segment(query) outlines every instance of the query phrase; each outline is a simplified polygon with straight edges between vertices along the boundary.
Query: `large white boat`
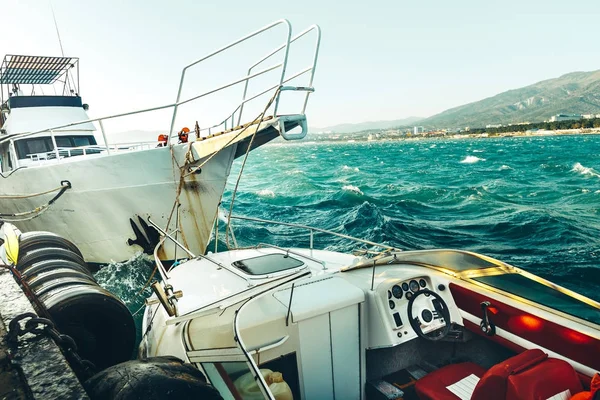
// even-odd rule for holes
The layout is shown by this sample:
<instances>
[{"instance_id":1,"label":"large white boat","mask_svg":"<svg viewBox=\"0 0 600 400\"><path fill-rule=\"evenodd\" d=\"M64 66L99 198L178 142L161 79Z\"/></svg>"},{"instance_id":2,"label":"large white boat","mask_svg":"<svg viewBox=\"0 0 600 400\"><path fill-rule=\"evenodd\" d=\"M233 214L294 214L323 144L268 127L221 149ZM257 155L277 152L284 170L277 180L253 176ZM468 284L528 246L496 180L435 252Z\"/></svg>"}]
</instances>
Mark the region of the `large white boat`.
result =
<instances>
[{"instance_id":1,"label":"large white boat","mask_svg":"<svg viewBox=\"0 0 600 400\"><path fill-rule=\"evenodd\" d=\"M236 249L195 257L167 271L157 259L163 282L155 285L155 294L148 300L144 318L140 356L176 356L200 369L224 399L344 399L499 400L568 399L589 387L591 379L600 368L600 304L556 284L489 257L465 251L449 250L402 251L358 239L359 244L371 246L372 250L351 254L312 249L312 236L317 233L334 233L304 226L296 227L309 230L311 248L283 248L264 244L252 248ZM242 217L256 224L274 222Z\"/></svg>"},{"instance_id":2,"label":"large white boat","mask_svg":"<svg viewBox=\"0 0 600 400\"><path fill-rule=\"evenodd\" d=\"M12 222L24 231L52 231L69 239L77 245L88 262L98 264L126 260L141 251L151 253L159 239L158 233L145 222L150 217L201 255L206 250L233 159L279 136L289 139L303 138L307 129L305 111L312 85L320 41L320 29L315 25L294 36L289 21L280 20L223 47L187 65L182 71L177 100L171 104L90 120L80 96L78 58L7 55L0 66L1 105L0 114L0 221ZM257 60L234 60L241 67L248 61L247 74L205 92L182 99L183 80L190 69L227 52L250 39L275 29L282 33L281 45ZM110 143L103 122L129 116L165 110L173 109L169 133L149 142L135 143ZM232 106L234 112L214 123L193 129L195 120L182 123L193 128L178 136L177 113L179 107L234 86L244 87L242 100ZM315 42L300 41L308 47L308 67L290 72L288 61L297 40L309 34L316 36ZM298 111L291 114L281 115L280 95L284 91L293 91L298 94L287 94L281 99L303 95ZM267 104L261 114L249 116L243 109L252 101ZM168 243L161 250L161 259L172 260L177 257L176 248ZM249 90L248 82L260 78L259 83ZM270 72L277 77L270 82L265 75ZM264 66L266 60L275 60L273 65Z\"/></svg>"}]
</instances>

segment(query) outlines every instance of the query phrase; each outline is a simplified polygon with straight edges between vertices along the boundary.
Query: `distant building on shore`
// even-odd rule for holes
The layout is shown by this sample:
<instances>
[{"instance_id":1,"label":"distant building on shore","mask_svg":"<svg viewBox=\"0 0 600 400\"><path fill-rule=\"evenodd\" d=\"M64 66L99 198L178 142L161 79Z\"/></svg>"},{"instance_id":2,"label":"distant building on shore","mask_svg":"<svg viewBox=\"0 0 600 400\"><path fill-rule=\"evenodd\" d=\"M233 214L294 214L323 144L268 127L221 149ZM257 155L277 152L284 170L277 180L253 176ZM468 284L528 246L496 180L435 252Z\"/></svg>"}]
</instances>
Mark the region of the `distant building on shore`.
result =
<instances>
[{"instance_id":1,"label":"distant building on shore","mask_svg":"<svg viewBox=\"0 0 600 400\"><path fill-rule=\"evenodd\" d=\"M416 135L424 133L424 127L422 126L414 126L413 130L413 134Z\"/></svg>"},{"instance_id":2,"label":"distant building on shore","mask_svg":"<svg viewBox=\"0 0 600 400\"><path fill-rule=\"evenodd\" d=\"M549 121L550 122L556 122L572 120L578 120L582 119L583 116L580 114L559 114L552 116Z\"/></svg>"},{"instance_id":3,"label":"distant building on shore","mask_svg":"<svg viewBox=\"0 0 600 400\"><path fill-rule=\"evenodd\" d=\"M486 128L500 128L504 125L500 124L490 124L486 125Z\"/></svg>"}]
</instances>

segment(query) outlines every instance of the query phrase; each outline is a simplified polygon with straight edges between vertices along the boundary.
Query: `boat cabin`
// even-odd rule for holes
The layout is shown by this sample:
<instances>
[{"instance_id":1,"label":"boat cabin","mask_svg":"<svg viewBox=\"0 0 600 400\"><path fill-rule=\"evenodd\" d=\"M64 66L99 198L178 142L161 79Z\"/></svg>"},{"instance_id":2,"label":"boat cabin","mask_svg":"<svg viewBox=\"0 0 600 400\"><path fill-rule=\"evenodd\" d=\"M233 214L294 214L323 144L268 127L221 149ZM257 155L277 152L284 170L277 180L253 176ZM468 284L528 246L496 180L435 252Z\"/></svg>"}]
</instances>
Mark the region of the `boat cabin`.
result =
<instances>
[{"instance_id":1,"label":"boat cabin","mask_svg":"<svg viewBox=\"0 0 600 400\"><path fill-rule=\"evenodd\" d=\"M453 250L436 250L384 253L374 258L312 249L285 249L263 245L255 248L233 250L192 259L165 272L167 295L162 298L163 304L172 304L170 312L159 303L160 293L149 299L144 318L140 356L173 355L197 366L226 399L499 399L567 399L589 386L590 380L600 368L600 304L555 284L497 260L473 253Z\"/></svg>"},{"instance_id":2,"label":"boat cabin","mask_svg":"<svg viewBox=\"0 0 600 400\"><path fill-rule=\"evenodd\" d=\"M79 88L79 66L77 58L67 57L51 57L6 55L0 65L0 164L3 172L25 166L33 166L46 163L50 160L63 159L79 155L100 153L94 134L95 128L92 123L88 123L66 126L75 122L89 120L86 111L88 106L82 103Z\"/></svg>"}]
</instances>

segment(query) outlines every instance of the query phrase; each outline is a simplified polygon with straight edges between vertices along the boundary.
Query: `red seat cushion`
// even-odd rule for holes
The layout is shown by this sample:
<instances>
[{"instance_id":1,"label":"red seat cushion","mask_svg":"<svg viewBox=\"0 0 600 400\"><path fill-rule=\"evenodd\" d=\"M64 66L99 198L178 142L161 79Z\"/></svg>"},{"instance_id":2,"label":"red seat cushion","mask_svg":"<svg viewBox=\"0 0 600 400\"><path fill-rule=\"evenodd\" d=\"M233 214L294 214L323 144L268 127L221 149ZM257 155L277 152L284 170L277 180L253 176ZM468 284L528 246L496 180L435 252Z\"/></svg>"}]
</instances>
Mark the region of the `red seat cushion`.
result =
<instances>
[{"instance_id":1,"label":"red seat cushion","mask_svg":"<svg viewBox=\"0 0 600 400\"><path fill-rule=\"evenodd\" d=\"M545 400L569 389L571 396L583 390L580 379L570 364L563 360L550 358L530 368L519 372L508 377L508 382L506 396L507 399L521 400Z\"/></svg>"},{"instance_id":2,"label":"red seat cushion","mask_svg":"<svg viewBox=\"0 0 600 400\"><path fill-rule=\"evenodd\" d=\"M476 364L469 362L465 363L455 364L446 366L430 373L416 382L415 387L416 392L421 400L456 400L460 399L446 388L472 374L481 377L485 373L485 369Z\"/></svg>"},{"instance_id":3,"label":"red seat cushion","mask_svg":"<svg viewBox=\"0 0 600 400\"><path fill-rule=\"evenodd\" d=\"M482 377L475 389L472 398L474 400L503 400L507 399L506 394L508 377L515 372L537 364L547 359L547 354L538 349L531 349L510 358L491 367Z\"/></svg>"}]
</instances>

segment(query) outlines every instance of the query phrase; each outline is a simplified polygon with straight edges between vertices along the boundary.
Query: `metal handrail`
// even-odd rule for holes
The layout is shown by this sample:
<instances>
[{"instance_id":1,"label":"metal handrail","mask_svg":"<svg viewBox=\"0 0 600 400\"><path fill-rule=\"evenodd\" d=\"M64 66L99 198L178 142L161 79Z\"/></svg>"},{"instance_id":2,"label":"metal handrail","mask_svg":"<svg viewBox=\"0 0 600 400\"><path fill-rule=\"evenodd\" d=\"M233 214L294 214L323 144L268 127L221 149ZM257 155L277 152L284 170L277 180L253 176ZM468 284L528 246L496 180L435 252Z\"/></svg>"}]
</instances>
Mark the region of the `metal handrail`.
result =
<instances>
[{"instance_id":1,"label":"metal handrail","mask_svg":"<svg viewBox=\"0 0 600 400\"><path fill-rule=\"evenodd\" d=\"M235 41L184 67L182 71L176 102L176 104L180 101L185 75L188 69L220 53L261 33L271 29L278 25L285 24L287 28L287 36L285 56L284 56L280 85L281 85L284 79L287 62L292 28L290 23L287 19L283 19L274 22ZM174 107L170 130L169 129L170 135L174 135L174 126L177 114L178 104Z\"/></svg>"},{"instance_id":2,"label":"metal handrail","mask_svg":"<svg viewBox=\"0 0 600 400\"><path fill-rule=\"evenodd\" d=\"M114 147L108 142L102 121L166 109L173 108L173 115L171 119L170 137L173 137L178 107L185 104L238 84L245 82L244 94L242 101L230 115L222 122L209 128L200 129L203 131L208 131L224 124L231 119L232 129L237 112L238 126L241 121L244 105L250 101L280 87L291 80L310 72L309 85L311 89L319 50L321 34L320 28L314 25L292 38L291 35L292 31L290 22L283 19L270 24L223 47L184 67L182 71L176 102L164 105L139 110L83 120L60 125L35 131L12 134L0 139L0 144L7 141L11 141L42 133L50 132L54 136L53 131L89 123L98 123L106 148L108 155ZM268 54L250 67L248 74L244 77L215 88L196 96L181 100L181 96L186 73L188 69L238 44L248 40L283 23L286 27L286 42ZM312 65L288 77L286 75L290 44L312 31L316 31L317 35ZM247 98L248 82L254 78L280 68L281 72L278 83L259 93ZM254 68L282 50L284 50L282 61L252 74ZM279 102L280 91L276 96L273 116L276 115ZM310 91L307 90L302 113L304 113Z\"/></svg>"},{"instance_id":3,"label":"metal handrail","mask_svg":"<svg viewBox=\"0 0 600 400\"><path fill-rule=\"evenodd\" d=\"M254 68L280 51L285 47L287 52L290 44L301 38L313 30L316 31L317 36L316 41L312 67L308 70L312 71L310 82L308 86L312 86L317 62L321 38L321 31L319 25L313 25L297 35L287 43L280 46L251 66L248 70L248 74L250 74ZM238 125L240 124L247 93L248 85L248 81L245 84L242 101L240 105L240 112L238 118ZM302 111L303 115L305 112L306 106L309 94L307 93ZM277 108L276 106L275 111L276 113ZM292 79L291 77L288 81Z\"/></svg>"},{"instance_id":4,"label":"metal handrail","mask_svg":"<svg viewBox=\"0 0 600 400\"><path fill-rule=\"evenodd\" d=\"M394 251L400 251L402 250L391 246L366 240L324 229L300 224L289 223L278 221L249 217L237 216L231 215L230 218L232 219L245 220L254 222L267 223L276 225L287 226L307 230L310 232L310 244L309 248L313 251L314 245L313 247L314 232L322 233L343 238L357 242Z\"/></svg>"}]
</instances>

